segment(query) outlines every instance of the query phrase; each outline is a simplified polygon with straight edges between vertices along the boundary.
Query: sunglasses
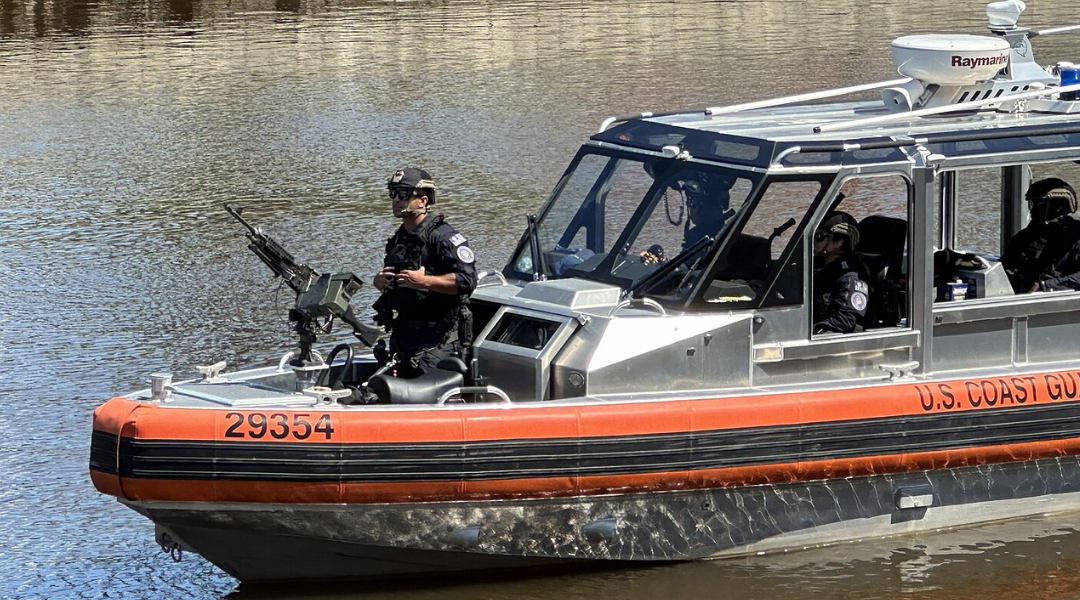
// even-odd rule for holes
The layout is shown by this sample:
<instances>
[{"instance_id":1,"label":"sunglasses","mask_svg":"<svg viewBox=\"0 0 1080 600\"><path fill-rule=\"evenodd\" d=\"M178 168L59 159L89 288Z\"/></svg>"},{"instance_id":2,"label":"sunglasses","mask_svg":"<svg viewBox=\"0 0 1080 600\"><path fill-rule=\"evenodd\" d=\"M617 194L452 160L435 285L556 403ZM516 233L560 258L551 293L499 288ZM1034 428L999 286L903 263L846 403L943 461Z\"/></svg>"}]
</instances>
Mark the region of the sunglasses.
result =
<instances>
[{"instance_id":1,"label":"sunglasses","mask_svg":"<svg viewBox=\"0 0 1080 600\"><path fill-rule=\"evenodd\" d=\"M830 233L822 231L817 231L814 236L814 242L822 242L831 237Z\"/></svg>"},{"instance_id":2,"label":"sunglasses","mask_svg":"<svg viewBox=\"0 0 1080 600\"><path fill-rule=\"evenodd\" d=\"M389 190L389 198L392 200L406 200L410 198L414 195L415 191L414 189L401 188L397 189L393 189Z\"/></svg>"}]
</instances>

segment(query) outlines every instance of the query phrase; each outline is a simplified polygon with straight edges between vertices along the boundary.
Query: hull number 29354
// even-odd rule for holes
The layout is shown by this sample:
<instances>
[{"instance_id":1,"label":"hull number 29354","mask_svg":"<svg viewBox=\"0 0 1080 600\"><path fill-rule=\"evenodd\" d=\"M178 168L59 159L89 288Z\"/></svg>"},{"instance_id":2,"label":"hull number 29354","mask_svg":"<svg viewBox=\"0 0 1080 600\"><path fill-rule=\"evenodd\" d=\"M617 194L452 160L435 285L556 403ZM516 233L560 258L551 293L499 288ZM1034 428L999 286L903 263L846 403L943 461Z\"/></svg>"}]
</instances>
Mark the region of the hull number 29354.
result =
<instances>
[{"instance_id":1,"label":"hull number 29354","mask_svg":"<svg viewBox=\"0 0 1080 600\"><path fill-rule=\"evenodd\" d=\"M225 438L237 438L260 439L267 437L280 440L289 438L299 440L305 440L314 436L329 440L334 432L331 419L329 414L322 414L315 418L309 413L273 413L267 414L259 412L242 413L238 412L229 412L224 416L230 423L224 434Z\"/></svg>"}]
</instances>

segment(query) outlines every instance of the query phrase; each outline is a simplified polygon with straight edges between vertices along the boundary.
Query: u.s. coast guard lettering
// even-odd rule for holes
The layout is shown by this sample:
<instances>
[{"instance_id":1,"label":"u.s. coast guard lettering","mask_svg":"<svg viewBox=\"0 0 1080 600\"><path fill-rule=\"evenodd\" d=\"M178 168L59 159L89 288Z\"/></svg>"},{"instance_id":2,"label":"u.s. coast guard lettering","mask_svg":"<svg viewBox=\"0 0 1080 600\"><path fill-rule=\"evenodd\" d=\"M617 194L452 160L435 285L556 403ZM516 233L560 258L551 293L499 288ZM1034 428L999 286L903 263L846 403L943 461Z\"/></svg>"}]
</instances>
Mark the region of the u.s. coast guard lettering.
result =
<instances>
[{"instance_id":1,"label":"u.s. coast guard lettering","mask_svg":"<svg viewBox=\"0 0 1080 600\"><path fill-rule=\"evenodd\" d=\"M959 382L944 382L932 384L919 384L915 386L922 410L929 411L1012 406L1040 402L1070 401L1080 399L1080 373L1074 372L1055 373L970 380Z\"/></svg>"}]
</instances>

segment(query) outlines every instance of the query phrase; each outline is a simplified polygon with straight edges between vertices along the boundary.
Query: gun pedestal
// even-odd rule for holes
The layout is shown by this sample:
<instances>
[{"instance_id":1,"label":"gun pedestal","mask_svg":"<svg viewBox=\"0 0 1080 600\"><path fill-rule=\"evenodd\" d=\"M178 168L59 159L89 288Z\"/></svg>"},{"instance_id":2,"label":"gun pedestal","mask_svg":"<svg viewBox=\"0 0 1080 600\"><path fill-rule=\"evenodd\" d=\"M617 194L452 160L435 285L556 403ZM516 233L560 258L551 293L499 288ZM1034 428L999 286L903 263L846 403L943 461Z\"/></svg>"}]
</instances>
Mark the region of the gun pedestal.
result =
<instances>
[{"instance_id":1,"label":"gun pedestal","mask_svg":"<svg viewBox=\"0 0 1080 600\"><path fill-rule=\"evenodd\" d=\"M296 322L295 329L299 337L299 355L288 363L296 375L296 390L301 392L314 386L318 382L321 371L328 369L329 365L321 360L314 360L312 346L317 340L316 330L317 326L315 318L311 317L301 310L293 309L289 312L290 321Z\"/></svg>"},{"instance_id":2,"label":"gun pedestal","mask_svg":"<svg viewBox=\"0 0 1080 600\"><path fill-rule=\"evenodd\" d=\"M290 363L296 378L295 391L303 393L316 387L321 377L321 373L330 367L324 363L300 365L295 360Z\"/></svg>"}]
</instances>

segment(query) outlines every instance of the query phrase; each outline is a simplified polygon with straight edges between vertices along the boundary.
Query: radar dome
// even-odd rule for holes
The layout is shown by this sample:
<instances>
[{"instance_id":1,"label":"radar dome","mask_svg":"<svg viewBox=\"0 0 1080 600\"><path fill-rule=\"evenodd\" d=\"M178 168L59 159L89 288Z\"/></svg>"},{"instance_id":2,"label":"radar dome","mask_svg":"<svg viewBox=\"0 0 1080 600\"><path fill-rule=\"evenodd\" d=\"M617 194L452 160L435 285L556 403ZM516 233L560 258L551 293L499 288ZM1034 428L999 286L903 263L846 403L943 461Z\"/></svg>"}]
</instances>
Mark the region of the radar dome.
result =
<instances>
[{"instance_id":1,"label":"radar dome","mask_svg":"<svg viewBox=\"0 0 1080 600\"><path fill-rule=\"evenodd\" d=\"M990 79L1001 70L1008 66L1010 47L1007 41L1000 38L972 35L923 34L897 38L891 43L894 66L900 74L928 83L951 86L969 85Z\"/></svg>"}]
</instances>

